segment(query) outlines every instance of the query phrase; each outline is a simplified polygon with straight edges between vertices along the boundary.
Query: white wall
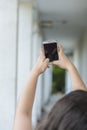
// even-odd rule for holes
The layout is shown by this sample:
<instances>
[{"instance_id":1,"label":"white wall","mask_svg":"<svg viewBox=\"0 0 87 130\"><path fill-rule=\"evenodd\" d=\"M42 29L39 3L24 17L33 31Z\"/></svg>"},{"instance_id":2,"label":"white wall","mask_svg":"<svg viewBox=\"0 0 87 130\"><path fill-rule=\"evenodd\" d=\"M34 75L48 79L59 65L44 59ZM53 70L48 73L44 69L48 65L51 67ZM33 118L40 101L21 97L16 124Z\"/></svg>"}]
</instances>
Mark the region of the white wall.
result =
<instances>
[{"instance_id":1,"label":"white wall","mask_svg":"<svg viewBox=\"0 0 87 130\"><path fill-rule=\"evenodd\" d=\"M13 0L9 0L7 1L1 0L0 3L0 130L12 130L13 122L15 107L15 95L16 85L15 87L16 81L16 35L17 29L16 31L17 23L17 4L16 0L12 1Z\"/></svg>"}]
</instances>

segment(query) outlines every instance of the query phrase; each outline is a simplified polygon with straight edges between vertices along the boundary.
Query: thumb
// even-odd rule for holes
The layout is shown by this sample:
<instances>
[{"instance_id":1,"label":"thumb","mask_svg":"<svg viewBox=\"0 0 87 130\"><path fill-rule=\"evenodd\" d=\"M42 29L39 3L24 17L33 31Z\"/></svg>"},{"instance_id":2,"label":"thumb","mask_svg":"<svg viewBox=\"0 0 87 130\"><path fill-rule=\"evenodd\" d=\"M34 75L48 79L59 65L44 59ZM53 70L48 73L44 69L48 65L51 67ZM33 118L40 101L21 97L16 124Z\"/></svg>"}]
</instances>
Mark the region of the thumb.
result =
<instances>
[{"instance_id":1,"label":"thumb","mask_svg":"<svg viewBox=\"0 0 87 130\"><path fill-rule=\"evenodd\" d=\"M58 66L59 65L59 61L54 61L51 63L55 66Z\"/></svg>"},{"instance_id":2,"label":"thumb","mask_svg":"<svg viewBox=\"0 0 87 130\"><path fill-rule=\"evenodd\" d=\"M44 68L47 68L49 63L49 59L47 58L44 62Z\"/></svg>"}]
</instances>

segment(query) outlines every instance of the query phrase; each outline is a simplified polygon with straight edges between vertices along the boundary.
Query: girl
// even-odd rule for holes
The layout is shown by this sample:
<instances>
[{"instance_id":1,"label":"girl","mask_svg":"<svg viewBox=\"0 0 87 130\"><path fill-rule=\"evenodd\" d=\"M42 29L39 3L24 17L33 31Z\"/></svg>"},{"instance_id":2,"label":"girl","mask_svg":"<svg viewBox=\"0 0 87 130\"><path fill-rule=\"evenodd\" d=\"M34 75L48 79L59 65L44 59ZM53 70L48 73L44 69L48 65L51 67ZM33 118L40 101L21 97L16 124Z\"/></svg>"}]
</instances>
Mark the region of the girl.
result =
<instances>
[{"instance_id":1,"label":"girl","mask_svg":"<svg viewBox=\"0 0 87 130\"><path fill-rule=\"evenodd\" d=\"M87 91L86 87L81 78L77 70L73 64L66 56L61 45L58 46L59 60L57 61L53 61L52 64L60 67L67 70L69 72L71 80L72 86L73 91L58 101L52 109L52 110L49 114L46 120L39 125L38 130L87 130ZM22 93L17 107L14 125L14 130L32 130L32 125L31 121L32 117L32 108L34 100L37 82L38 78L42 72L43 73L46 70L49 64L49 59L46 59L44 55L42 48L40 54L40 55L36 64L34 67L31 71L27 82Z\"/></svg>"}]
</instances>

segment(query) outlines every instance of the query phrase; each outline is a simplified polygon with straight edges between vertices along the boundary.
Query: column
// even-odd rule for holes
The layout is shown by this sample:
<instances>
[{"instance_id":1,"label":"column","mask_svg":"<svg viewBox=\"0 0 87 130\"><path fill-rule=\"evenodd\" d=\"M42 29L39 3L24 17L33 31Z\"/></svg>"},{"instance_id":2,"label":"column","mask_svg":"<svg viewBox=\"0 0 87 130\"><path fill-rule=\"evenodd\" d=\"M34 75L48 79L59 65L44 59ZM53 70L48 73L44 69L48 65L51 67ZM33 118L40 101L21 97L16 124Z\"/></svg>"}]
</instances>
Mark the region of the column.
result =
<instances>
[{"instance_id":1,"label":"column","mask_svg":"<svg viewBox=\"0 0 87 130\"><path fill-rule=\"evenodd\" d=\"M13 124L14 115L15 107L15 102L16 78L16 55L17 41L16 37L17 27L17 4L16 0L0 0L0 130L12 130Z\"/></svg>"},{"instance_id":2,"label":"column","mask_svg":"<svg viewBox=\"0 0 87 130\"><path fill-rule=\"evenodd\" d=\"M42 41L42 37L40 31L39 25L38 22L39 24L38 17L38 13L36 8L34 8L34 14L33 19L34 17L33 22L33 38L32 45L33 43L32 50L32 54L33 52L32 57L32 67L35 65L39 56L40 52L41 45ZM41 74L38 80L36 92L35 99L33 107L32 120L33 127L35 127L36 124L38 119L39 119L41 115L42 102L41 98L42 100L42 93L41 95L42 89L42 76Z\"/></svg>"},{"instance_id":3,"label":"column","mask_svg":"<svg viewBox=\"0 0 87 130\"><path fill-rule=\"evenodd\" d=\"M70 81L70 76L68 72L66 72L65 81L65 86L66 84L65 89L65 93L68 93L72 91L71 80Z\"/></svg>"},{"instance_id":4,"label":"column","mask_svg":"<svg viewBox=\"0 0 87 130\"><path fill-rule=\"evenodd\" d=\"M17 72L18 76L17 89L17 98L19 98L19 96L25 84L28 77L31 66L32 58L31 60L32 54L32 15L33 13L32 4L28 2L21 2L19 5L19 24L18 28L19 26L18 31L18 74Z\"/></svg>"},{"instance_id":5,"label":"column","mask_svg":"<svg viewBox=\"0 0 87 130\"><path fill-rule=\"evenodd\" d=\"M82 49L81 47L82 52L80 52L80 62L81 60L80 65L81 63L80 68L82 71L81 75L83 79L86 86L87 86L87 28L83 38Z\"/></svg>"},{"instance_id":6,"label":"column","mask_svg":"<svg viewBox=\"0 0 87 130\"><path fill-rule=\"evenodd\" d=\"M66 71L65 80L65 92L66 94L72 91L72 86L70 76L69 72ZM74 56L69 56L69 59L73 62L74 62L73 57Z\"/></svg>"},{"instance_id":7,"label":"column","mask_svg":"<svg viewBox=\"0 0 87 130\"><path fill-rule=\"evenodd\" d=\"M44 104L46 104L49 100L51 95L52 85L52 69L50 68L51 69L48 68L45 73L44 76L44 87L43 85L44 89L44 92L43 97L44 95L43 99L44 97L43 101L44 99Z\"/></svg>"}]
</instances>

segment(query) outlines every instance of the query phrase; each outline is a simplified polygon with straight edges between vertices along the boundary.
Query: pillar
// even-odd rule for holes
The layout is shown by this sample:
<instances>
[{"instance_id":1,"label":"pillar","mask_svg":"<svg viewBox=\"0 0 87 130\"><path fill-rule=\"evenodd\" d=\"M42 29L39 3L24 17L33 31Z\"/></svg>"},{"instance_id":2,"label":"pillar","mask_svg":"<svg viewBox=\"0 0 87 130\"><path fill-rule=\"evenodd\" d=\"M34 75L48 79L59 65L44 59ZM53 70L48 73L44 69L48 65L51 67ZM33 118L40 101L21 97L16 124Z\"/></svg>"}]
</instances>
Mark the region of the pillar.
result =
<instances>
[{"instance_id":1,"label":"pillar","mask_svg":"<svg viewBox=\"0 0 87 130\"><path fill-rule=\"evenodd\" d=\"M33 19L33 28L32 43L32 67L35 65L40 54L40 50L42 41L42 36L40 32L39 21L37 8L35 7L34 6ZM42 92L41 94L42 90L42 75L40 75L38 80L36 92L35 99L33 107L32 117L32 121L33 127L35 127L37 123L37 122L41 116L42 102Z\"/></svg>"},{"instance_id":2,"label":"pillar","mask_svg":"<svg viewBox=\"0 0 87 130\"><path fill-rule=\"evenodd\" d=\"M28 2L21 2L19 5L19 21L18 25L19 23L18 28L18 66L17 70L18 68L18 74L17 72L18 77L17 86L17 98L19 98L19 96L21 92L21 91L25 85L27 79L29 74L30 68L31 70L31 66L32 58L31 60L32 54L32 13L33 15L32 11L33 13L32 8L32 4Z\"/></svg>"},{"instance_id":3,"label":"pillar","mask_svg":"<svg viewBox=\"0 0 87 130\"><path fill-rule=\"evenodd\" d=\"M16 56L17 46L17 12L17 5L18 7L16 0L0 0L0 130L12 130L14 117L15 108L15 104L16 86L16 62L17 54Z\"/></svg>"}]
</instances>

